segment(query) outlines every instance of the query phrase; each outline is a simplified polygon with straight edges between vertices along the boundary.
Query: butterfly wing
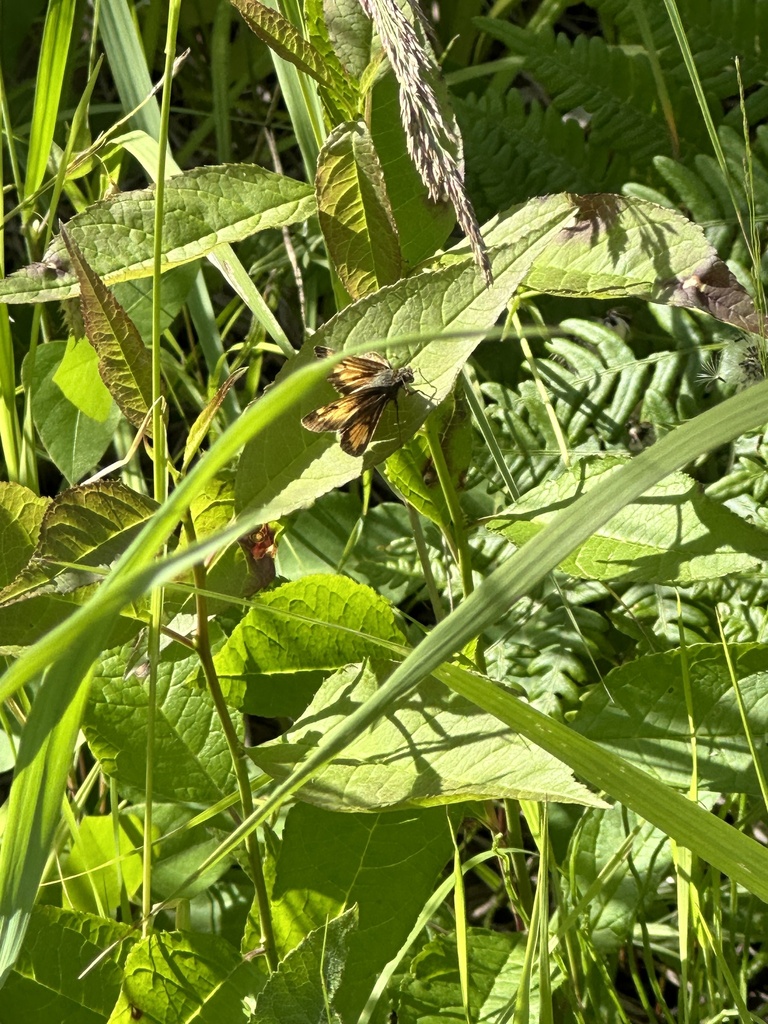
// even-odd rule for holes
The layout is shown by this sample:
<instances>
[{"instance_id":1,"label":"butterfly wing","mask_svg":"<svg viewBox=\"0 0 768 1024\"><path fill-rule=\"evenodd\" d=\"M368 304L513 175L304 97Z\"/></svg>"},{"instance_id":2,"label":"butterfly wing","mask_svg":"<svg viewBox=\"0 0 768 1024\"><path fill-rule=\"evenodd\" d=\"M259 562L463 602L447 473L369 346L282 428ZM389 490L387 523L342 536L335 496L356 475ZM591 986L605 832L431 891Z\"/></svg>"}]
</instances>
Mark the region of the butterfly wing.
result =
<instances>
[{"instance_id":1,"label":"butterfly wing","mask_svg":"<svg viewBox=\"0 0 768 1024\"><path fill-rule=\"evenodd\" d=\"M315 432L339 431L342 450L353 456L359 456L365 451L375 431L388 400L387 393L372 391L368 394L355 394L347 395L306 415L302 420L303 427Z\"/></svg>"},{"instance_id":2,"label":"butterfly wing","mask_svg":"<svg viewBox=\"0 0 768 1024\"><path fill-rule=\"evenodd\" d=\"M372 352L361 356L352 356L344 359L329 373L328 380L340 394L347 395L373 388L380 387L382 375L392 374L392 367L388 360Z\"/></svg>"}]
</instances>

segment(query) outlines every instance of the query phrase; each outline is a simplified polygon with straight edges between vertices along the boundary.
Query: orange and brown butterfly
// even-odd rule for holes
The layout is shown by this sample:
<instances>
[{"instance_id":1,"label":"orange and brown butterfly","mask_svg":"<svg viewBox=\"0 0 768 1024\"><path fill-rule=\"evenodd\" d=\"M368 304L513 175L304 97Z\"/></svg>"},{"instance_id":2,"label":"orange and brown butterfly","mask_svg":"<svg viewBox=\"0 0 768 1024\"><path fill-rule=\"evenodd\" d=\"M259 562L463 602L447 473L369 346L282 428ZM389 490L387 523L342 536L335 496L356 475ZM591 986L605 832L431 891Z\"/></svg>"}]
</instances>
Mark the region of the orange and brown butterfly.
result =
<instances>
[{"instance_id":1,"label":"orange and brown butterfly","mask_svg":"<svg viewBox=\"0 0 768 1024\"><path fill-rule=\"evenodd\" d=\"M350 356L340 361L329 374L328 380L343 397L310 413L302 419L303 426L313 432L339 431L341 450L352 456L359 456L363 454L371 440L384 410L389 402L396 402L400 388L407 394L413 393L409 386L414 381L414 373L410 365L395 369L386 358L372 351L361 356ZM330 348L318 346L314 350L317 358L326 358L335 354Z\"/></svg>"}]
</instances>

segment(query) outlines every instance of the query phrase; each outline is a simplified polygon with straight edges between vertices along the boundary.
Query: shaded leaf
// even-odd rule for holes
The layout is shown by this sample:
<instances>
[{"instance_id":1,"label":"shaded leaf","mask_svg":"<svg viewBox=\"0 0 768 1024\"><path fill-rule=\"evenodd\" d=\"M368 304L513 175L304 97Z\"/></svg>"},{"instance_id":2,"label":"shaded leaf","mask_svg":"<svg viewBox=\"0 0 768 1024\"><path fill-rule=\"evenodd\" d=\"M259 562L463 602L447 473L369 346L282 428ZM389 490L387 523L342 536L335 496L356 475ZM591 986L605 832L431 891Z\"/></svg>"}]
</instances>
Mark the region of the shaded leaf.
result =
<instances>
[{"instance_id":1,"label":"shaded leaf","mask_svg":"<svg viewBox=\"0 0 768 1024\"><path fill-rule=\"evenodd\" d=\"M700 580L717 579L726 574L757 572L768 557L768 533L746 522L726 506L708 498L688 476L679 473L671 475L624 509L571 554L560 568L584 579L689 583ZM548 480L530 491L515 505L514 511L493 519L487 526L520 545L536 535L563 506L575 500L606 476L619 471L624 462L616 459L582 461L554 480Z\"/></svg>"},{"instance_id":2,"label":"shaded leaf","mask_svg":"<svg viewBox=\"0 0 768 1024\"><path fill-rule=\"evenodd\" d=\"M45 1020L62 1024L103 1024L119 995L121 972L118 962L124 959L136 934L130 925L46 905L39 905L34 908L18 961L3 986L0 1007L0 1024L25 1024ZM120 939L120 943L111 955L96 962L108 945ZM89 966L93 967L82 977L78 977Z\"/></svg>"},{"instance_id":3,"label":"shaded leaf","mask_svg":"<svg viewBox=\"0 0 768 1024\"><path fill-rule=\"evenodd\" d=\"M692 773L690 732L683 685L683 668L680 650L644 656L607 674L604 687L594 689L579 709L572 724L575 730L621 755L669 785L684 788L689 787ZM717 792L760 794L737 702L721 645L701 644L687 648L686 663L693 695L693 720L696 736L699 789ZM739 644L728 647L754 737L763 737L768 729L768 702L766 695L768 659L763 645ZM768 754L762 741L758 746L763 772L768 771Z\"/></svg>"},{"instance_id":4,"label":"shaded leaf","mask_svg":"<svg viewBox=\"0 0 768 1024\"><path fill-rule=\"evenodd\" d=\"M0 480L0 586L7 584L18 574L30 558L38 540L41 524L50 499L37 496L34 492L19 484Z\"/></svg>"},{"instance_id":5,"label":"shaded leaf","mask_svg":"<svg viewBox=\"0 0 768 1024\"><path fill-rule=\"evenodd\" d=\"M80 307L88 340L99 356L99 372L110 393L130 423L137 427L141 426L152 402L152 370L151 357L137 329L117 300L93 271L74 240L63 228L61 234L80 285ZM151 437L151 427L148 423L144 429Z\"/></svg>"},{"instance_id":6,"label":"shaded leaf","mask_svg":"<svg viewBox=\"0 0 768 1024\"><path fill-rule=\"evenodd\" d=\"M364 120L338 125L327 138L319 155L315 182L319 220L330 256L345 287L353 298L358 298L398 279L403 272L397 230L392 213L380 163L370 135Z\"/></svg>"},{"instance_id":7,"label":"shaded leaf","mask_svg":"<svg viewBox=\"0 0 768 1024\"><path fill-rule=\"evenodd\" d=\"M600 802L584 787L575 781L569 767L551 756L433 679L426 679L408 703L384 715L363 735L347 746L342 757L321 771L299 791L299 798L333 810L368 810L453 803L475 799L525 799L594 804ZM382 685L384 673L351 665L327 679L306 711L287 735L249 750L250 757L264 770L280 778L321 741L322 737L375 693Z\"/></svg>"},{"instance_id":8,"label":"shaded leaf","mask_svg":"<svg viewBox=\"0 0 768 1024\"><path fill-rule=\"evenodd\" d=\"M83 566L98 567L111 565L128 546L134 535L159 508L154 500L127 487L119 481L101 481L65 490L49 503L41 523L37 543L27 565L0 593L0 606L45 591L64 593L102 578L92 573L79 573L75 570L62 570L60 563L76 563Z\"/></svg>"},{"instance_id":9,"label":"shaded leaf","mask_svg":"<svg viewBox=\"0 0 768 1024\"><path fill-rule=\"evenodd\" d=\"M387 657L387 650L375 642L376 638L396 644L403 644L404 638L396 624L394 612L387 602L372 589L345 577L324 574L304 577L258 597L214 659L223 692L231 706L240 707L246 702L248 711L264 715L298 714L320 681L319 671L332 669L370 657ZM285 677L278 684L275 675Z\"/></svg>"},{"instance_id":10,"label":"shaded leaf","mask_svg":"<svg viewBox=\"0 0 768 1024\"><path fill-rule=\"evenodd\" d=\"M340 815L299 803L288 811L272 889L273 920L279 951L289 950L346 908L358 906L358 928L347 937L348 951L345 971L335 1004L344 1021L356 1020L379 972L400 948L427 901L451 852L451 823L442 809L370 814Z\"/></svg>"}]
</instances>

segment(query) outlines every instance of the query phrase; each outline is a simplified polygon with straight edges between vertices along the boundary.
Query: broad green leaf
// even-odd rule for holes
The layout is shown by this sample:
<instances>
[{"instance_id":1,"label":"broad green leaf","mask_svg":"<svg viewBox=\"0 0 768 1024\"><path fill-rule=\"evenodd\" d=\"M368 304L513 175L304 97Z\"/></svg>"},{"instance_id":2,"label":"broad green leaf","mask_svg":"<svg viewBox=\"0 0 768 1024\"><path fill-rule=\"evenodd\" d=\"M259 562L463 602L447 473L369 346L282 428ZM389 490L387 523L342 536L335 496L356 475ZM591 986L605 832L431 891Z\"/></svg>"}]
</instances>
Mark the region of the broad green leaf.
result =
<instances>
[{"instance_id":1,"label":"broad green leaf","mask_svg":"<svg viewBox=\"0 0 768 1024\"><path fill-rule=\"evenodd\" d=\"M102 421L92 419L71 402L53 379L63 360L67 349L66 342L51 342L38 348L34 361L34 369L29 368L29 355L22 366L22 379L31 389L33 420L41 440L53 462L70 483L75 483L96 465L113 438L120 415L118 407L113 405L108 416ZM98 386L103 387L97 376Z\"/></svg>"},{"instance_id":2,"label":"broad green leaf","mask_svg":"<svg viewBox=\"0 0 768 1024\"><path fill-rule=\"evenodd\" d=\"M134 852L134 842L123 827L119 827L119 849L116 848L114 823L111 816L86 816L78 822L77 833L68 856L63 859L62 872L66 879L63 889L65 905L74 909L108 917L120 906L121 878L130 899L134 897L141 883L142 871L140 851Z\"/></svg>"},{"instance_id":3,"label":"broad green leaf","mask_svg":"<svg viewBox=\"0 0 768 1024\"><path fill-rule=\"evenodd\" d=\"M348 937L348 954L345 972L335 1005L343 1020L356 1020L380 970L399 950L432 892L443 867L451 855L451 823L442 809L372 814L339 815L303 804L292 807L287 815L272 891L274 928L279 951L287 951L346 908L358 905L358 929Z\"/></svg>"},{"instance_id":4,"label":"broad green leaf","mask_svg":"<svg viewBox=\"0 0 768 1024\"><path fill-rule=\"evenodd\" d=\"M645 656L613 670L605 678L604 687L596 688L586 699L573 720L573 729L615 752L631 757L633 763L667 784L687 790L692 778L691 739L682 680L684 672L680 650ZM699 644L686 650L686 663L692 689L699 789L717 792L760 794L759 788L725 657L721 645ZM768 733L768 703L765 696L768 679L768 655L762 645L732 645L729 650L752 731L756 737ZM768 773L768 755L762 742L758 745L763 771Z\"/></svg>"},{"instance_id":5,"label":"broad green leaf","mask_svg":"<svg viewBox=\"0 0 768 1024\"><path fill-rule=\"evenodd\" d=\"M358 915L354 906L313 931L281 962L279 970L272 974L257 998L254 1019L261 1024L283 1024L287 1021L314 1021L341 1024L341 1017L333 1010L336 994L346 970L349 942L354 941Z\"/></svg>"},{"instance_id":6,"label":"broad green leaf","mask_svg":"<svg viewBox=\"0 0 768 1024\"><path fill-rule=\"evenodd\" d=\"M61 234L80 285L80 307L88 339L98 356L99 373L105 385L127 419L135 427L141 426L152 403L152 372L151 357L137 329L115 297L92 270L75 242L63 228ZM151 437L151 429L147 423L145 430Z\"/></svg>"},{"instance_id":7,"label":"broad green leaf","mask_svg":"<svg viewBox=\"0 0 768 1024\"><path fill-rule=\"evenodd\" d=\"M338 51L329 35L329 26L324 13L322 0L307 0L303 6L303 16L305 28L310 42L321 56L325 67L325 82L318 87L327 115L328 124L334 125L350 120L359 111L361 102L356 72L340 59ZM355 20L355 12L351 8L349 19L351 23ZM367 21L358 4L357 15ZM370 50L370 21L368 21L368 47Z\"/></svg>"},{"instance_id":8,"label":"broad green leaf","mask_svg":"<svg viewBox=\"0 0 768 1024\"><path fill-rule=\"evenodd\" d=\"M0 485L0 586L7 584L19 573L31 556L37 542L43 517L51 499L36 496L33 491L17 483L2 481Z\"/></svg>"},{"instance_id":9,"label":"broad green leaf","mask_svg":"<svg viewBox=\"0 0 768 1024\"><path fill-rule=\"evenodd\" d=\"M198 864L212 853L217 845L216 830L229 828L231 819L226 814L190 828L188 823L197 815L194 809L178 803L163 803L153 800L152 813L153 840L152 887L153 899L158 900L172 897L193 900L207 890L213 888L232 866L234 858L224 857L202 875L191 887L184 887L184 881ZM132 845L140 850L143 839L143 805L135 803L120 815L121 825L132 838Z\"/></svg>"},{"instance_id":10,"label":"broad green leaf","mask_svg":"<svg viewBox=\"0 0 768 1024\"><path fill-rule=\"evenodd\" d=\"M467 1024L463 1005L455 935L440 935L425 944L411 962L410 968L397 996L398 1024L451 1024ZM470 927L467 931L468 945L469 1005L472 1022L491 1022L507 1019L523 975L527 937L521 933L507 933ZM532 1020L538 1020L538 999L535 992L531 1003Z\"/></svg>"},{"instance_id":11,"label":"broad green leaf","mask_svg":"<svg viewBox=\"0 0 768 1024\"><path fill-rule=\"evenodd\" d=\"M197 668L197 658L178 646L173 645L163 650L158 671L154 758L154 800L173 802L213 803L235 789L235 782L228 747L211 698L207 691L186 681ZM145 679L148 668L145 659L136 659L133 644L104 655L91 695L83 727L94 755L98 758L105 773L116 778L123 785L143 793L146 778L148 696Z\"/></svg>"},{"instance_id":12,"label":"broad green leaf","mask_svg":"<svg viewBox=\"0 0 768 1024\"><path fill-rule=\"evenodd\" d=\"M308 432L294 410L277 419L253 442L245 448L238 467L236 508L261 507L264 520L277 519L358 475L362 469L382 461L412 435L431 409L448 395L464 362L493 324L526 273L537 251L569 222L574 208L566 197L550 197L517 212L506 221L508 244L497 249L493 263L495 283L487 289L474 266L454 265L401 280L345 308L313 335L312 343L338 350L358 349L389 338L387 353L394 365L410 364L414 371L416 393L399 399L398 411L391 407L385 412L373 441L363 457L356 458L342 452L333 434ZM327 382L319 386L299 409L302 415L338 396ZM312 345L305 345L299 355L284 366L277 378L278 384L315 358Z\"/></svg>"},{"instance_id":13,"label":"broad green leaf","mask_svg":"<svg viewBox=\"0 0 768 1024\"><path fill-rule=\"evenodd\" d=\"M370 130L383 171L388 195L398 231L402 255L408 266L413 267L432 256L446 241L455 223L455 213L449 202L435 203L428 198L427 190L408 154L408 148L400 114L399 88L393 74L387 74L376 82L371 94Z\"/></svg>"},{"instance_id":14,"label":"broad green leaf","mask_svg":"<svg viewBox=\"0 0 768 1024\"><path fill-rule=\"evenodd\" d=\"M471 702L451 693L436 680L424 679L417 698L381 716L374 725L345 749L343 758L320 771L301 791L301 798L332 810L372 810L411 806L430 806L474 800L509 799L549 800L594 805L600 801L575 779L567 767L520 735L500 725L494 717L480 712ZM261 769L280 778L329 731L374 694L382 684L384 673L351 665L327 679L306 711L286 736L250 749L249 754Z\"/></svg>"},{"instance_id":15,"label":"broad green leaf","mask_svg":"<svg viewBox=\"0 0 768 1024\"><path fill-rule=\"evenodd\" d=\"M671 846L663 832L646 822L640 822L631 811L618 805L608 809L598 809L590 811L582 828L575 832L570 854L576 890L572 895L574 903L596 882L597 877L613 858L626 839L629 831L639 826L628 857L608 876L602 879L587 908L590 940L601 955L615 955L620 946L631 939L635 923L639 915L658 898L658 888L669 873L672 857Z\"/></svg>"},{"instance_id":16,"label":"broad green leaf","mask_svg":"<svg viewBox=\"0 0 768 1024\"><path fill-rule=\"evenodd\" d=\"M745 330L759 333L759 322L752 300L706 239L703 229L677 212L636 198L605 194L574 196L575 214L573 223L562 231L534 260L525 282L530 289L550 294L605 298L634 295L659 303L703 310L718 319ZM489 247L496 243L497 229L493 228L484 236Z\"/></svg>"},{"instance_id":17,"label":"broad green leaf","mask_svg":"<svg viewBox=\"0 0 768 1024\"><path fill-rule=\"evenodd\" d=\"M402 277L402 264L398 238L380 163L365 122L361 120L338 125L327 138L320 152L315 182L319 220L329 254L347 291L354 300Z\"/></svg>"},{"instance_id":18,"label":"broad green leaf","mask_svg":"<svg viewBox=\"0 0 768 1024\"><path fill-rule=\"evenodd\" d=\"M371 60L372 23L365 14L358 0L312 0L311 6L317 5L322 7L326 29L334 51L347 73L358 79L363 73Z\"/></svg>"},{"instance_id":19,"label":"broad green leaf","mask_svg":"<svg viewBox=\"0 0 768 1024\"><path fill-rule=\"evenodd\" d=\"M70 337L63 357L53 376L52 380L71 404L86 416L98 423L103 423L115 413L113 399L98 372L98 355L85 337L78 338Z\"/></svg>"},{"instance_id":20,"label":"broad green leaf","mask_svg":"<svg viewBox=\"0 0 768 1024\"><path fill-rule=\"evenodd\" d=\"M370 657L387 657L375 638L399 644L404 640L389 604L371 589L345 577L322 575L304 577L259 596L214 659L222 690L230 704L263 715L294 715L301 712L320 681L319 671L332 669Z\"/></svg>"},{"instance_id":21,"label":"broad green leaf","mask_svg":"<svg viewBox=\"0 0 768 1024\"><path fill-rule=\"evenodd\" d=\"M19 959L4 985L0 1002L0 1023L5 1024L44 1021L59 1024L103 1024L119 995L121 972L118 962L124 959L136 934L130 925L46 905L39 905L34 908ZM120 939L120 943L111 955L96 962L108 946ZM92 967L83 977L78 977L87 967Z\"/></svg>"},{"instance_id":22,"label":"broad green leaf","mask_svg":"<svg viewBox=\"0 0 768 1024\"><path fill-rule=\"evenodd\" d=\"M239 164L197 168L166 180L164 187L162 271L201 258L223 242L236 242L266 228L282 227L313 215L315 208L312 187L252 165ZM155 188L124 193L97 203L68 222L67 231L83 253L90 266L106 285L152 275L153 259ZM61 237L56 238L40 264L33 264L0 282L0 300L9 303L59 300L77 295L80 288Z\"/></svg>"},{"instance_id":23,"label":"broad green leaf","mask_svg":"<svg viewBox=\"0 0 768 1024\"><path fill-rule=\"evenodd\" d=\"M311 43L307 41L290 21L277 11L255 0L229 0L236 7L251 30L284 60L292 64L300 71L312 77L320 84L331 85L326 64L322 56Z\"/></svg>"},{"instance_id":24,"label":"broad green leaf","mask_svg":"<svg viewBox=\"0 0 768 1024\"><path fill-rule=\"evenodd\" d=\"M63 569L60 563L76 563L83 567L102 567L112 564L128 546L139 528L155 513L158 507L154 500L127 487L118 480L107 480L72 488L61 493L49 503L42 521L35 548L27 564L0 593L0 605L40 593L42 588L52 593L67 594L100 578L89 572L80 573L71 567Z\"/></svg>"},{"instance_id":25,"label":"broad green leaf","mask_svg":"<svg viewBox=\"0 0 768 1024\"><path fill-rule=\"evenodd\" d=\"M131 1024L139 1019L148 1024L188 1024L193 1020L202 1024L248 1021L256 996L265 983L266 971L262 960L244 960L236 949L218 936L190 933L162 932L136 943L127 957L120 996L107 1024Z\"/></svg>"},{"instance_id":26,"label":"broad green leaf","mask_svg":"<svg viewBox=\"0 0 768 1024\"><path fill-rule=\"evenodd\" d=\"M660 484L650 489L636 502L626 505L619 514L598 530L563 562L560 569L580 578L630 582L679 583L683 585L702 580L719 579L728 574L756 572L768 556L768 534L746 522L725 506L706 497L688 476L678 473L669 476ZM594 486L602 477L620 472L622 463L614 459L580 462L554 480L548 480L524 495L511 512L493 520L487 527L502 533L517 545L523 544L542 530L560 509Z\"/></svg>"}]
</instances>

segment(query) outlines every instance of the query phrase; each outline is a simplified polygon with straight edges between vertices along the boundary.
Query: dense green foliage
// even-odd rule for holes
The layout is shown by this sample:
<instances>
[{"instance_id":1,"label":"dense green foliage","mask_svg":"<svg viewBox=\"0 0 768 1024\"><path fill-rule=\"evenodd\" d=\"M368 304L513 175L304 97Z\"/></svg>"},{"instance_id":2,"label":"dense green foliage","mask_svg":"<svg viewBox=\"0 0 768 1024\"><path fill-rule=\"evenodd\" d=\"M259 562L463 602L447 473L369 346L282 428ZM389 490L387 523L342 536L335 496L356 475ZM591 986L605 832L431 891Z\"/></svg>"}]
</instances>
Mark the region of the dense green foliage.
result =
<instances>
[{"instance_id":1,"label":"dense green foliage","mask_svg":"<svg viewBox=\"0 0 768 1024\"><path fill-rule=\"evenodd\" d=\"M768 560L762 256L768 205L768 0L621 0L432 3L425 22L384 0L147 0L32 0L0 12L2 166L6 213L0 284L0 722L0 768L10 783L0 814L0 1022L428 1022L762 1021L768 1008L768 853L765 848ZM307 415L339 411L341 431L307 429ZM351 452L351 424L371 419L366 444Z\"/></svg>"}]
</instances>

